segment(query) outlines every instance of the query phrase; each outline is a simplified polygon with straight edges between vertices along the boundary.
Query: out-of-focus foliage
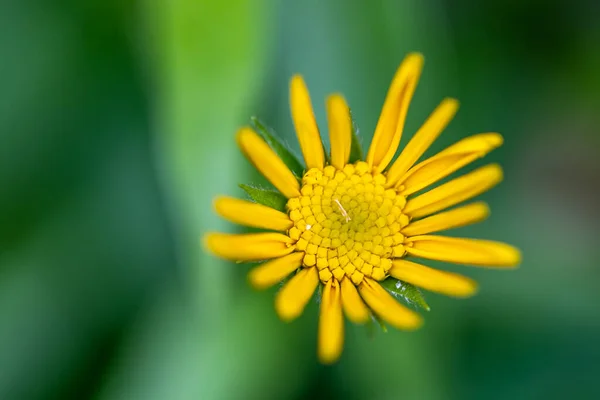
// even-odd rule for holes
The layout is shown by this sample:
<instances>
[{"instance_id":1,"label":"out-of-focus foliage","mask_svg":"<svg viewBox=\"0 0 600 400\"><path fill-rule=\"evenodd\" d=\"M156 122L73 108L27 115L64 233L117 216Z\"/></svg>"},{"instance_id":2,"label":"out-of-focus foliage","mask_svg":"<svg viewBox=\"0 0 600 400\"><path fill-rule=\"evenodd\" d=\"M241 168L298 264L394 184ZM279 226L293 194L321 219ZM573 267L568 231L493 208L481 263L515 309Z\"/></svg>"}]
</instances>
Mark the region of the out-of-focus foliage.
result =
<instances>
[{"instance_id":1,"label":"out-of-focus foliage","mask_svg":"<svg viewBox=\"0 0 600 400\"><path fill-rule=\"evenodd\" d=\"M379 1L235 1L171 0L109 1L30 0L0 4L0 399L86 398L111 399L272 399L290 398L413 399L598 398L600 314L600 252L597 245L599 231L600 127L600 29L595 1ZM271 303L275 289L257 293L246 284L248 265L223 262L205 254L199 238L208 230L235 231L241 229L216 218L211 207L215 195L249 196L238 184L269 187L236 150L234 134L255 116L279 133L293 154L299 154L288 109L288 80L294 72L305 75L320 125L326 132L324 99L331 91L344 93L360 131L356 140L368 147L389 83L399 62L409 50L425 53L425 68L408 116L403 145L445 95L460 98L462 110L427 155L473 132L500 131L506 144L479 163L500 162L505 168L505 182L482 197L492 205L492 217L483 224L462 229L454 234L509 241L523 249L524 261L519 271L485 271L435 263L427 265L468 274L480 282L480 293L472 299L458 300L425 293L431 311L426 313L424 327L416 332L369 332L347 323L345 352L339 364L325 368L316 362L316 300L299 320L287 325L277 319Z\"/></svg>"}]
</instances>

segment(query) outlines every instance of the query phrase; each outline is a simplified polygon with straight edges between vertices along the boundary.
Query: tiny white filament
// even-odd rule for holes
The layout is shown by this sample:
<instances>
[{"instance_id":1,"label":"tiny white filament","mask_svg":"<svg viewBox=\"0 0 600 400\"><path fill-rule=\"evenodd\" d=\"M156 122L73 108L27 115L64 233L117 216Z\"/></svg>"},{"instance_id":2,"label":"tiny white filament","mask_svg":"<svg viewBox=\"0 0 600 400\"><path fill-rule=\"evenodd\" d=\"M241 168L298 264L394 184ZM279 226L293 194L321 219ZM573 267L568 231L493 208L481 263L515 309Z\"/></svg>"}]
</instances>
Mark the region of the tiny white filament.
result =
<instances>
[{"instance_id":1,"label":"tiny white filament","mask_svg":"<svg viewBox=\"0 0 600 400\"><path fill-rule=\"evenodd\" d=\"M347 222L348 222L352 219L350 217L338 199L334 199L335 204L336 203L340 210L346 221Z\"/></svg>"}]
</instances>

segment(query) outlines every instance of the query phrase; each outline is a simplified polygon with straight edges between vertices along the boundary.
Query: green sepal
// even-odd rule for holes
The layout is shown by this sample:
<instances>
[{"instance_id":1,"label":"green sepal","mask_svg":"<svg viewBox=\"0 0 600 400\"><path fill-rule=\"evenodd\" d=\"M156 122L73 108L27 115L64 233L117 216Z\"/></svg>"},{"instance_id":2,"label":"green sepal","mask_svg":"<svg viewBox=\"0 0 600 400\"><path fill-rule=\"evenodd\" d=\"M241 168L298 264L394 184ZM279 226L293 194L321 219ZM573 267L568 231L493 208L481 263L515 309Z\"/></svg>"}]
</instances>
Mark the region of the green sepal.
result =
<instances>
[{"instance_id":1,"label":"green sepal","mask_svg":"<svg viewBox=\"0 0 600 400\"><path fill-rule=\"evenodd\" d=\"M251 119L251 125L256 131L267 143L271 148L297 177L302 177L305 169L298 159L284 143L279 137L274 130L266 125L256 117L252 116Z\"/></svg>"},{"instance_id":2,"label":"green sepal","mask_svg":"<svg viewBox=\"0 0 600 400\"><path fill-rule=\"evenodd\" d=\"M314 295L316 303L319 305L321 304L322 295L324 287L323 283L321 282L320 281Z\"/></svg>"},{"instance_id":3,"label":"green sepal","mask_svg":"<svg viewBox=\"0 0 600 400\"><path fill-rule=\"evenodd\" d=\"M287 198L279 192L272 190L260 188L244 184L239 184L240 188L241 188L247 193L249 197L257 203L264 205L283 212L286 212L286 208Z\"/></svg>"},{"instance_id":4,"label":"green sepal","mask_svg":"<svg viewBox=\"0 0 600 400\"><path fill-rule=\"evenodd\" d=\"M387 333L388 330L387 327L380 317L375 314L371 314L372 318L379 326L384 333Z\"/></svg>"},{"instance_id":5,"label":"green sepal","mask_svg":"<svg viewBox=\"0 0 600 400\"><path fill-rule=\"evenodd\" d=\"M397 298L401 298L409 304L417 306L427 311L431 310L420 290L413 285L396 279L391 277L389 277L382 282L378 282L381 286Z\"/></svg>"},{"instance_id":6,"label":"green sepal","mask_svg":"<svg viewBox=\"0 0 600 400\"><path fill-rule=\"evenodd\" d=\"M374 313L370 313L370 319L366 322L365 327L367 331L367 335L369 338L373 338L375 334L376 330L376 326L377 326L385 333L387 333L387 327L383 321L375 314Z\"/></svg>"},{"instance_id":7,"label":"green sepal","mask_svg":"<svg viewBox=\"0 0 600 400\"><path fill-rule=\"evenodd\" d=\"M350 155L349 159L349 163L354 163L358 161L364 160L363 156L363 152L362 145L360 139L358 126L352 115L352 111L350 109L350 115L352 128L351 147Z\"/></svg>"},{"instance_id":8,"label":"green sepal","mask_svg":"<svg viewBox=\"0 0 600 400\"><path fill-rule=\"evenodd\" d=\"M299 272L301 268L299 268L295 270L295 271L288 275L279 282L278 287L279 285L279 290L283 288L287 283L288 282Z\"/></svg>"}]
</instances>

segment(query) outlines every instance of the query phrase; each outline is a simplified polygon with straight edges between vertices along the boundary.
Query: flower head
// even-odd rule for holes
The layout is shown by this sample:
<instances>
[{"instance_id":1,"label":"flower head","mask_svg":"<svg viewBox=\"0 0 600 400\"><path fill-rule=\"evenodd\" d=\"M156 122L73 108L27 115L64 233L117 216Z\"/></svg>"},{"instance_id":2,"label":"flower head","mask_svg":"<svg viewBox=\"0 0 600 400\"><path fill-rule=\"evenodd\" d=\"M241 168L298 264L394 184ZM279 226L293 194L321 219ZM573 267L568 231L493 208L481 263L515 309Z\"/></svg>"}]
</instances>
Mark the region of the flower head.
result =
<instances>
[{"instance_id":1,"label":"flower head","mask_svg":"<svg viewBox=\"0 0 600 400\"><path fill-rule=\"evenodd\" d=\"M414 330L422 324L422 316L398 302L381 284L391 279L405 282L427 290L458 297L466 297L476 293L476 283L467 277L427 267L408 260L412 257L478 266L513 267L520 262L520 253L514 247L498 242L442 236L431 234L483 221L489 214L487 204L479 202L453 207L497 185L503 177L499 165L487 165L426 191L432 185L501 145L502 137L496 133L478 134L459 141L431 158L417 162L454 116L458 108L458 101L446 98L433 112L394 161L409 105L421 73L423 59L420 54L409 54L399 68L390 87L365 160L351 159L356 139L348 106L342 96L335 94L328 97L326 103L331 147L329 157L325 153L306 86L301 76L293 76L290 86L291 113L305 164L296 176L283 160L290 154L276 143L268 143L251 128L242 128L237 135L238 144L247 158L285 198L285 207L278 207L268 201L254 202L226 197L218 198L215 203L216 212L232 222L269 231L245 234L207 234L207 247L216 255L233 261L264 261L250 272L249 279L256 288L267 288L291 276L275 297L275 310L284 321L292 320L301 314L318 286L322 285L320 308L318 355L322 362L331 363L339 358L343 346L344 315L354 323L365 323L374 315L397 329Z\"/></svg>"}]
</instances>

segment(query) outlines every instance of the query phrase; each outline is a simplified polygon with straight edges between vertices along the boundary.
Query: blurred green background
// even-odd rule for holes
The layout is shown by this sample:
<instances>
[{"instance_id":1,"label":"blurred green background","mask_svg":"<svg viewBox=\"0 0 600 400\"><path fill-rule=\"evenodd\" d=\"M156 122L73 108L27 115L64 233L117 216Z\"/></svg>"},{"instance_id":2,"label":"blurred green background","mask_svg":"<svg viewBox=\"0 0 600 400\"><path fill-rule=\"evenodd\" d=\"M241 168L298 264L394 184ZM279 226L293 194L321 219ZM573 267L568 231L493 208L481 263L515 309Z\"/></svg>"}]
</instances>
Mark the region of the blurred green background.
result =
<instances>
[{"instance_id":1,"label":"blurred green background","mask_svg":"<svg viewBox=\"0 0 600 400\"><path fill-rule=\"evenodd\" d=\"M600 8L593 0L551 1L534 0L477 2L462 0L300 1L104 0L10 0L0 3L0 399L334 399L600 399L600 290L600 251L597 226L600 221L600 75ZM278 321L272 306L273 290L260 294L245 283L249 266L223 262L204 254L199 238L206 230L239 230L213 216L210 199L219 194L243 195L236 183L261 181L235 148L234 132L255 114L276 129L298 151L289 115L287 84L292 73L303 73L308 83L320 125L325 126L324 97L332 91L344 92L368 146L388 85L399 62L409 50L423 52L427 62L408 117L403 144L445 95L461 99L460 113L428 155L469 134L497 130L505 135L505 145L485 159L505 166L505 182L484 196L494 210L488 222L455 233L506 241L521 247L525 257L520 270L508 272L441 265L478 279L481 293L468 301L427 294L432 310L420 332L367 335L364 329L348 324L345 351L339 364L325 368L316 362L317 305L312 303L302 317L289 325Z\"/></svg>"}]
</instances>

